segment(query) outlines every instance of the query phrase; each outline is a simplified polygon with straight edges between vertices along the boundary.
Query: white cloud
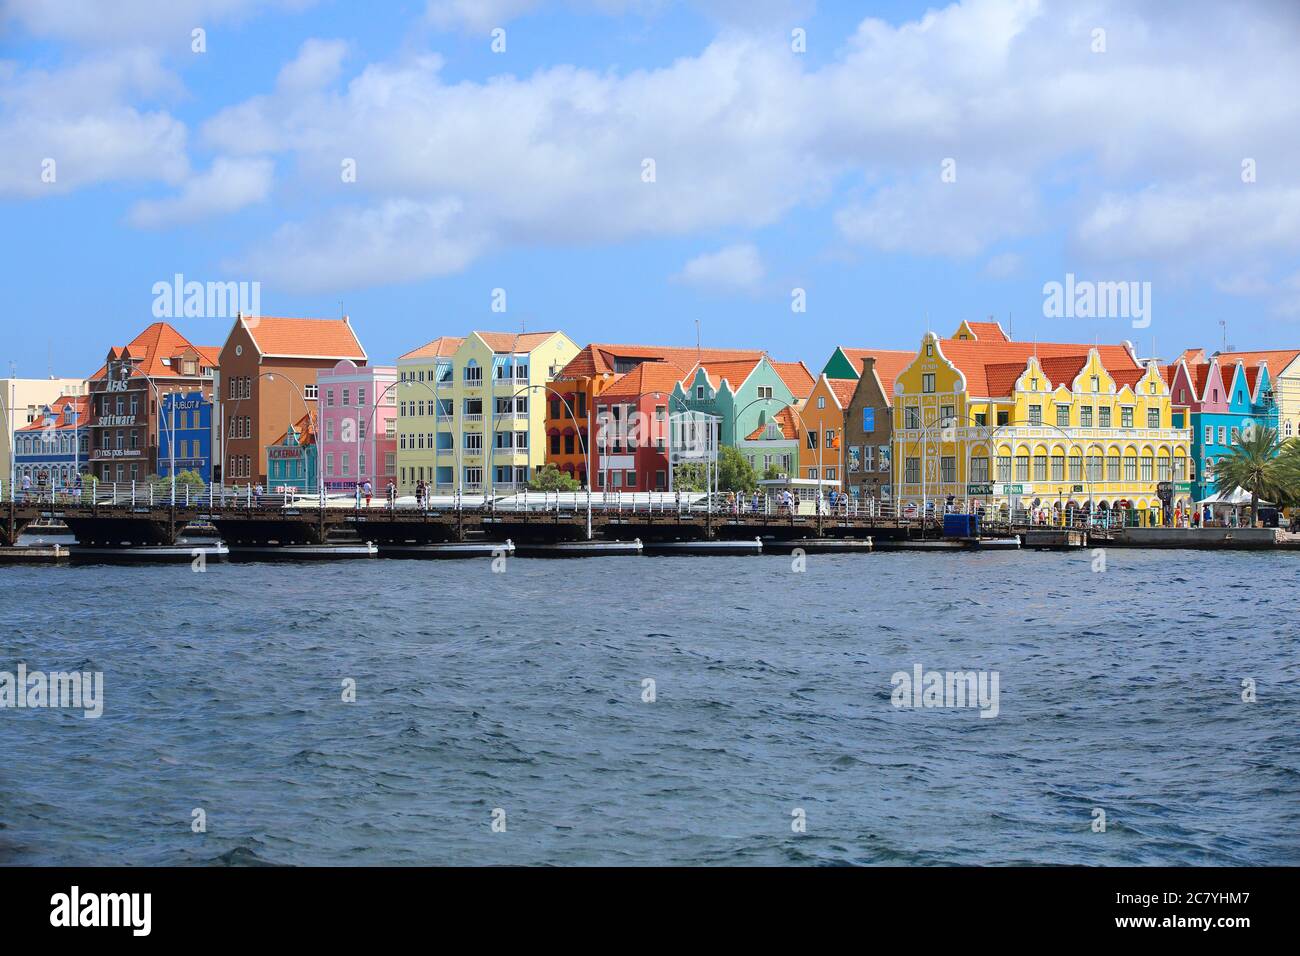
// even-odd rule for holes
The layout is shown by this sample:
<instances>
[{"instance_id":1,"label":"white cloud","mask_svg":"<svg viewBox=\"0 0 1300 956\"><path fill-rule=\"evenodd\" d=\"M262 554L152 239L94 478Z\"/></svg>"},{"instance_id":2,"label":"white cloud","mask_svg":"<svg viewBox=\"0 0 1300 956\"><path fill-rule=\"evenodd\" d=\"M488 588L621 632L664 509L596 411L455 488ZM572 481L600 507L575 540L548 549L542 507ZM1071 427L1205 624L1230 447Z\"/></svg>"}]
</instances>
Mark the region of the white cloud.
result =
<instances>
[{"instance_id":1,"label":"white cloud","mask_svg":"<svg viewBox=\"0 0 1300 956\"><path fill-rule=\"evenodd\" d=\"M538 7L541 0L429 0L426 10L427 19L441 30L459 29L468 32L485 33L496 27L505 26L507 22Z\"/></svg>"},{"instance_id":2,"label":"white cloud","mask_svg":"<svg viewBox=\"0 0 1300 956\"><path fill-rule=\"evenodd\" d=\"M1243 268L1234 249L1245 248L1271 266L1297 248L1300 226L1289 172L1300 149L1300 101L1286 91L1300 86L1300 7L1283 4L1244 6L1228 15L1207 0L1150 9L1115 0L962 0L898 25L867 18L849 38L810 34L817 56L798 57L767 14L752 29L731 14L747 5L715 0L704 9L726 23L714 43L655 69L600 70L561 65L479 81L446 75L443 58L407 47L389 59L345 70L346 45L338 41L309 40L263 92L225 108L202 124L202 138L216 155L283 161L304 197L323 206L345 200L355 221L383 224L398 210L458 209L434 228L417 212L408 213L461 255L505 245L606 243L638 238L733 233L778 222L798 207L827 205L845 239L879 251L949 257L987 256L1000 240L1049 231L1067 233L1080 261L1122 258ZM20 175L0 171L0 191L36 194L26 177L50 140L74 155L70 183L130 178L184 180L184 125L137 100L165 92L168 75L145 58L101 92L96 82L65 83L53 110L15 96L0 74L0 156L16 148ZM151 38L188 20L235 20L253 13L249 0L139 0L111 7L80 0L60 5L2 0L5 17L38 36L124 44L132 31ZM424 8L429 21L448 29L483 30L534 9L534 0L435 0ZM563 8L580 12L659 9L656 0L568 0ZM409 278L411 268L441 269L461 257L394 256L391 275ZM323 256L340 252L333 238L303 225L287 227L304 251L315 240ZM320 275L385 277L382 261L360 270L321 261ZM1107 53L1091 52L1091 30L1100 23L1107 29ZM339 162L356 158L357 183L340 185ZM957 183L940 181L940 162L949 156L957 162ZM1239 182L1245 157L1257 163L1259 182ZM642 181L642 162L655 160L655 182ZM992 274L1009 262L995 255L986 265ZM91 136L109 143L102 162Z\"/></svg>"},{"instance_id":3,"label":"white cloud","mask_svg":"<svg viewBox=\"0 0 1300 956\"><path fill-rule=\"evenodd\" d=\"M984 275L994 279L1004 279L1016 276L1022 270L1023 262L1021 255L1010 252L1005 252L992 256L984 265Z\"/></svg>"},{"instance_id":4,"label":"white cloud","mask_svg":"<svg viewBox=\"0 0 1300 956\"><path fill-rule=\"evenodd\" d=\"M1129 194L1109 194L1101 197L1077 226L1075 238L1082 251L1097 260L1199 258L1234 259L1270 251L1293 251L1300 249L1300 186L1248 184L1223 185L1209 180L1151 187Z\"/></svg>"},{"instance_id":5,"label":"white cloud","mask_svg":"<svg viewBox=\"0 0 1300 956\"><path fill-rule=\"evenodd\" d=\"M680 272L673 277L674 281L710 291L754 293L758 289L766 272L758 249L753 244L733 244L711 253L702 254L688 261Z\"/></svg>"},{"instance_id":6,"label":"white cloud","mask_svg":"<svg viewBox=\"0 0 1300 956\"><path fill-rule=\"evenodd\" d=\"M243 20L269 5L264 0L79 0L0 0L0 25L11 22L36 37L66 40L94 48L120 44L133 46L156 44L188 49L191 41L191 29L199 28L209 29L218 24ZM271 5L290 10L302 10L313 4L315 0L275 0Z\"/></svg>"},{"instance_id":7,"label":"white cloud","mask_svg":"<svg viewBox=\"0 0 1300 956\"><path fill-rule=\"evenodd\" d=\"M1031 228L1037 216L1038 203L1032 183L1001 171L970 170L959 166L956 181L943 181L939 163L925 176L879 188L868 200L845 207L835 218L843 236L885 252L964 257L977 255L995 240L1021 235Z\"/></svg>"},{"instance_id":8,"label":"white cloud","mask_svg":"<svg viewBox=\"0 0 1300 956\"><path fill-rule=\"evenodd\" d=\"M13 63L0 61L0 194L29 198L64 193L89 184L116 181L178 181L188 172L185 125L164 110L144 110L128 104L128 99L173 94L179 87L177 79L148 51L128 50L93 57L58 70L20 69ZM53 160L53 182L41 179L46 160Z\"/></svg>"},{"instance_id":9,"label":"white cloud","mask_svg":"<svg viewBox=\"0 0 1300 956\"><path fill-rule=\"evenodd\" d=\"M232 212L267 198L272 186L274 163L268 159L233 159L219 156L208 171L189 179L180 195L160 200L142 200L133 205L128 218L134 226L145 228L157 228L209 219Z\"/></svg>"},{"instance_id":10,"label":"white cloud","mask_svg":"<svg viewBox=\"0 0 1300 956\"><path fill-rule=\"evenodd\" d=\"M278 229L267 241L255 247L244 259L226 266L232 271L294 291L314 292L406 281L461 271L487 247L488 240L463 223L464 211L459 202L451 200L420 204L409 200L389 200L370 208L343 207L308 223L290 223Z\"/></svg>"}]
</instances>

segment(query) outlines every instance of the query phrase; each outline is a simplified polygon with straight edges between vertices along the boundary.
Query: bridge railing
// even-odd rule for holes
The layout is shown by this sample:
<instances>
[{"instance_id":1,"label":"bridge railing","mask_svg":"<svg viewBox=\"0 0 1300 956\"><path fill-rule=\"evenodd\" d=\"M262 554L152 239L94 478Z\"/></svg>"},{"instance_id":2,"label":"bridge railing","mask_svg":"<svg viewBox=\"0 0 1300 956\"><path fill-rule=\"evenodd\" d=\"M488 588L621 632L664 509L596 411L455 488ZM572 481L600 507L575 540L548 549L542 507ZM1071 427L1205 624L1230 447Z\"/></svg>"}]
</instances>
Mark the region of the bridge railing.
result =
<instances>
[{"instance_id":1,"label":"bridge railing","mask_svg":"<svg viewBox=\"0 0 1300 956\"><path fill-rule=\"evenodd\" d=\"M723 493L606 490L569 492L524 490L492 496L480 493L421 496L384 491L369 497L354 492L327 492L323 501L319 494L281 487L269 490L252 483L198 486L177 481L174 494L176 508L214 510L326 509L444 513L448 511L547 514L593 513L663 517L696 517L707 514L734 519L850 519L856 522L929 530L941 529L945 513L980 513L982 530L993 534L1036 528L1107 530L1125 526L1124 512L1076 509L987 507L972 501L905 503L844 495L794 501L780 494L734 495ZM0 478L0 502L58 507L73 506L168 508L174 503L170 481L87 482L78 487L29 486L13 490Z\"/></svg>"}]
</instances>

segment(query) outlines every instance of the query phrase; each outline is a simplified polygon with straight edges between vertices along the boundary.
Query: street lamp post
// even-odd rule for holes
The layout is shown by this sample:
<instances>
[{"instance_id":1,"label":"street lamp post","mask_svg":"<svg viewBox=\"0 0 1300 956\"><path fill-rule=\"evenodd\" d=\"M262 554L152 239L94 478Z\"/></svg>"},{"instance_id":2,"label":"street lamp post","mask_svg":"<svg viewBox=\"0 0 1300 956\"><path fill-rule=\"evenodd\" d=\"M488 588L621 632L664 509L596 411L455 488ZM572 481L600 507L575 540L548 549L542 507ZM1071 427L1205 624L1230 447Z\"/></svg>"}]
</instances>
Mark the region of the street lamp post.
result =
<instances>
[{"instance_id":1,"label":"street lamp post","mask_svg":"<svg viewBox=\"0 0 1300 956\"><path fill-rule=\"evenodd\" d=\"M11 374L9 382L9 398L6 404L4 416L6 437L9 450L10 465L9 474L9 492L11 500L16 498L14 483L16 472L16 450L14 439L13 403L15 399L16 385L11 367ZM1 402L4 396L0 395Z\"/></svg>"},{"instance_id":2,"label":"street lamp post","mask_svg":"<svg viewBox=\"0 0 1300 956\"><path fill-rule=\"evenodd\" d=\"M593 536L591 489L592 470L590 452L590 430L591 416L596 409L592 408L589 412L588 441L583 441L581 432L575 429L583 450L587 473L587 539L591 540ZM514 400L520 395L535 389L542 389L558 398L564 406L571 421L577 422L571 403L559 392L546 383L534 383L525 385L515 390L509 397L511 415L515 414ZM497 412L492 419L491 435L493 439L489 454L489 469L494 468L495 435L498 423L503 413ZM495 475L493 475L493 509L495 512ZM493 397L494 407L496 398L495 393ZM531 408L528 416L531 422Z\"/></svg>"},{"instance_id":3,"label":"street lamp post","mask_svg":"<svg viewBox=\"0 0 1300 956\"><path fill-rule=\"evenodd\" d=\"M990 443L990 451L995 452L994 442L998 433L1003 429L1015 427L1051 428L1064 439L1068 447L1073 446L1081 449L1083 461L1083 476L1088 488L1089 510L1090 521L1095 509L1094 482L1087 464L1088 453L1095 448L1101 451L1104 465L1104 446L1096 439L1088 439L1086 443L1073 437L1064 429L1057 425L1046 422L1008 422L992 427L986 440ZM1010 522L1012 512L1009 494L1008 497L1008 518ZM1015 440L1013 436L1012 441L1012 457L1015 452Z\"/></svg>"},{"instance_id":4,"label":"street lamp post","mask_svg":"<svg viewBox=\"0 0 1300 956\"><path fill-rule=\"evenodd\" d=\"M739 424L741 417L746 410L756 404L774 402L787 408L797 416L805 434L810 434L806 423L797 407L793 403L770 397L755 399L743 406L735 416L735 421ZM823 459L822 454L824 442L824 436L819 435L817 440L818 460L818 473L817 504L816 508L817 518L818 537L821 536L823 528L821 500L821 488L820 483L823 479ZM798 450L796 440L796 457Z\"/></svg>"},{"instance_id":5,"label":"street lamp post","mask_svg":"<svg viewBox=\"0 0 1300 956\"><path fill-rule=\"evenodd\" d=\"M280 376L294 388L303 406L309 422L308 428L318 433L318 418L312 414L312 409L298 383L286 374ZM219 399L215 404L218 411L221 441L219 454L224 456L226 445L226 423ZM325 498L323 478L318 462L318 493L320 500L320 507L324 508ZM255 378L260 379L265 377L269 381L274 381L278 373L268 372L259 372ZM226 478L224 460L222 460L222 498L224 503L224 489ZM231 414L237 413L244 397L237 397Z\"/></svg>"},{"instance_id":6,"label":"street lamp post","mask_svg":"<svg viewBox=\"0 0 1300 956\"><path fill-rule=\"evenodd\" d=\"M368 427L373 435L377 412L382 403L381 399L398 386L408 387L417 384L424 388L434 399L435 435L437 434L438 400L437 393L423 380L397 378L383 389L375 397L375 403L370 413ZM458 474L460 470L460 448L453 438L453 455ZM435 473L437 466L437 450L435 437L434 460ZM460 496L456 495L456 503L458 510L460 506ZM436 488L436 472L434 476L434 483ZM372 444L372 450L378 447ZM456 436L454 428L452 435Z\"/></svg>"}]
</instances>

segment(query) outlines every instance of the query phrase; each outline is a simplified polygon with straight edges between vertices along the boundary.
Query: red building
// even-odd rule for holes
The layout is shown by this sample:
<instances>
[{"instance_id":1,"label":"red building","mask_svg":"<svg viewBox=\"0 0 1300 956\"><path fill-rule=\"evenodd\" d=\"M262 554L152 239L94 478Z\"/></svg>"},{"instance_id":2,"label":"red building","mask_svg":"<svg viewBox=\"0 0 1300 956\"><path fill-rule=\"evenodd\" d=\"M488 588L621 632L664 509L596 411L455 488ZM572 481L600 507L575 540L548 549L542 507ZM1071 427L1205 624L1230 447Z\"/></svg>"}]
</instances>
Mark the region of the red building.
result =
<instances>
[{"instance_id":1,"label":"red building","mask_svg":"<svg viewBox=\"0 0 1300 956\"><path fill-rule=\"evenodd\" d=\"M593 467L596 477L595 490L624 491L663 491L668 489L669 462L667 444L669 440L669 403L674 387L686 371L670 361L646 361L612 381L596 398L597 434L593 446Z\"/></svg>"},{"instance_id":2,"label":"red building","mask_svg":"<svg viewBox=\"0 0 1300 956\"><path fill-rule=\"evenodd\" d=\"M589 433L588 410L596 406L600 395L622 377L645 363L669 364L679 376L701 361L724 361L757 358L763 354L761 350L714 349L599 343L592 343L583 348L555 377L550 387L555 391L547 395L547 416L545 426L547 437L546 462L587 486L585 447ZM594 469L596 452L593 446L592 455Z\"/></svg>"}]
</instances>

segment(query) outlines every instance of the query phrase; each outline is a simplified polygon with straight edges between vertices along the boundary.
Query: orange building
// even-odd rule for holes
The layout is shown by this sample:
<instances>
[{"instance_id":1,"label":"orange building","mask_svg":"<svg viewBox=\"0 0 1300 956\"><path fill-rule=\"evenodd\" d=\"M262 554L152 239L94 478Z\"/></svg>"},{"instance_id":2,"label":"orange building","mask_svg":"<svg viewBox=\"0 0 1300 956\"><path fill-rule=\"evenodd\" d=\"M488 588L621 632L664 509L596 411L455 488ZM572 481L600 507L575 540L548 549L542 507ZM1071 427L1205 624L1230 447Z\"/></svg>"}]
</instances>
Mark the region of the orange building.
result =
<instances>
[{"instance_id":1,"label":"orange building","mask_svg":"<svg viewBox=\"0 0 1300 956\"><path fill-rule=\"evenodd\" d=\"M855 379L830 378L823 372L800 411L805 428L800 455L801 478L832 480L843 482L846 464L843 459L846 414L858 383Z\"/></svg>"}]
</instances>

